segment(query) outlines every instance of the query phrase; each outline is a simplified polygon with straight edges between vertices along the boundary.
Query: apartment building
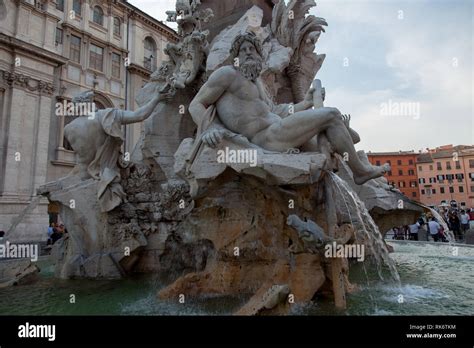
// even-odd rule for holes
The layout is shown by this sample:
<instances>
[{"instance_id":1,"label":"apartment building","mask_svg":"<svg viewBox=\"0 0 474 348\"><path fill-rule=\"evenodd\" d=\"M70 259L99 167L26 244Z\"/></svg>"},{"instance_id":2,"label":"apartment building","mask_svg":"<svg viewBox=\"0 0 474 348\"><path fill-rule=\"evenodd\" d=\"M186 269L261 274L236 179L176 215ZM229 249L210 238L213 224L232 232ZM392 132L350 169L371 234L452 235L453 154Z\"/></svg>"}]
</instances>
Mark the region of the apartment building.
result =
<instances>
[{"instance_id":1,"label":"apartment building","mask_svg":"<svg viewBox=\"0 0 474 348\"><path fill-rule=\"evenodd\" d=\"M474 146L458 146L446 145L444 146L429 150L425 153L419 155L416 162L417 167L420 196L420 201L427 205L434 206L438 206L442 204L451 204L459 207L474 208Z\"/></svg>"},{"instance_id":2,"label":"apartment building","mask_svg":"<svg viewBox=\"0 0 474 348\"><path fill-rule=\"evenodd\" d=\"M388 162L391 166L391 170L385 175L390 185L398 189L409 198L418 201L419 197L418 180L416 162L418 154L413 151L401 151L397 152L368 152L367 155L371 164L376 165L382 165Z\"/></svg>"}]
</instances>

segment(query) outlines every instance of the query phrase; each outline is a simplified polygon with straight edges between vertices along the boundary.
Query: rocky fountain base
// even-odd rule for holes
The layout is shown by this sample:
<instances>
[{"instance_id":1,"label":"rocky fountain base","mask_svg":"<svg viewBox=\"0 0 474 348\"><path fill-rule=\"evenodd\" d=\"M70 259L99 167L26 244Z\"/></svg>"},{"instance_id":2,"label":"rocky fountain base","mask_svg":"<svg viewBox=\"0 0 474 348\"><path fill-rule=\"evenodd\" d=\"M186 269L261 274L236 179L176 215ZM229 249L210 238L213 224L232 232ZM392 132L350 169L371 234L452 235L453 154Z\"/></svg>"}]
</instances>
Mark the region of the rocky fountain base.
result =
<instances>
[{"instance_id":1,"label":"rocky fountain base","mask_svg":"<svg viewBox=\"0 0 474 348\"><path fill-rule=\"evenodd\" d=\"M260 180L250 177L237 175L229 170L211 184L205 197L197 199L193 210L180 224L176 232L186 239L197 240L201 243L209 246L208 255L203 271L189 273L181 277L159 293L159 297L179 301L179 296L220 295L253 295L247 304L239 310L237 314L256 314L263 311L273 313L288 312L291 303L308 303L328 279L330 261L321 257L320 253L307 249L295 229L287 225L287 217L292 214L318 221L324 221L323 209L312 209L318 202L318 184L312 187L279 189L264 185Z\"/></svg>"}]
</instances>

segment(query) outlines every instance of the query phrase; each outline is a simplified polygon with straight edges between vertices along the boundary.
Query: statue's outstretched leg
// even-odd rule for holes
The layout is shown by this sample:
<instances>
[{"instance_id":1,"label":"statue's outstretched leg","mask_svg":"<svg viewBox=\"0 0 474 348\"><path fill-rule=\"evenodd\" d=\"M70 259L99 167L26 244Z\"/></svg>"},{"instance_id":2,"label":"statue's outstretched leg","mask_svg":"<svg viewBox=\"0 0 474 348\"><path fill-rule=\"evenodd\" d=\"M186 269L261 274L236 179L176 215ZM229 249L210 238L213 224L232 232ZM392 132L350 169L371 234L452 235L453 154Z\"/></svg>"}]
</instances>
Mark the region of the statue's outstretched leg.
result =
<instances>
[{"instance_id":1,"label":"statue's outstretched leg","mask_svg":"<svg viewBox=\"0 0 474 348\"><path fill-rule=\"evenodd\" d=\"M341 113L335 108L322 107L317 109L312 109L298 112L279 121L272 124L267 128L259 132L250 141L268 150L285 152L289 149L299 147L309 142L313 142L314 136L322 132L326 132L327 138L337 153L348 159L348 164L354 174L354 179L355 183L360 185L371 179L379 177L385 174L390 168L388 165L380 166L365 165L359 158L355 149L352 137L343 121Z\"/></svg>"}]
</instances>

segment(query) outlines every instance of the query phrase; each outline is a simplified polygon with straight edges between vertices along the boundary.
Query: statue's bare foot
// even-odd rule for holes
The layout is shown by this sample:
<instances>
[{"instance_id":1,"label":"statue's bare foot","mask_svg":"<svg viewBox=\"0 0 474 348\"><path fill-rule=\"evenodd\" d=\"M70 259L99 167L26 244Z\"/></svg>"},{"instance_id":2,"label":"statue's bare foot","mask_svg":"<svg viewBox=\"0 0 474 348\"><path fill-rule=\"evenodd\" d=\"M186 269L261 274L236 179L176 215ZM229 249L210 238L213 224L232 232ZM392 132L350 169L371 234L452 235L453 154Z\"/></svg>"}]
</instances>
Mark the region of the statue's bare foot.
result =
<instances>
[{"instance_id":1,"label":"statue's bare foot","mask_svg":"<svg viewBox=\"0 0 474 348\"><path fill-rule=\"evenodd\" d=\"M377 178L382 176L386 173L391 169L390 165L387 163L381 166L370 166L368 171L362 175L358 175L354 172L354 181L357 185L361 185L368 181L369 180Z\"/></svg>"}]
</instances>

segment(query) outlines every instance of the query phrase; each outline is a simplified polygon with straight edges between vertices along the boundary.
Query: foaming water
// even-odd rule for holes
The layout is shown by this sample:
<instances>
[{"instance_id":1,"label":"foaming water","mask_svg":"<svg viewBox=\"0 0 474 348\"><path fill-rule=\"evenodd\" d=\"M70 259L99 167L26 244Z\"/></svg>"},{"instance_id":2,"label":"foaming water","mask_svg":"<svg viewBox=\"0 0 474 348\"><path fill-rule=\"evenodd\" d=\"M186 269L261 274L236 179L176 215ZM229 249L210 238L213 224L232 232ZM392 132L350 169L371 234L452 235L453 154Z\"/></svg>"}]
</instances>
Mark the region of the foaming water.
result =
<instances>
[{"instance_id":1,"label":"foaming water","mask_svg":"<svg viewBox=\"0 0 474 348\"><path fill-rule=\"evenodd\" d=\"M474 284L474 248L464 247L458 247L456 251L457 256L453 256L454 248L446 243L433 244L418 242L407 243L399 242L388 242L394 247L394 251L391 255L396 262L403 286L398 287L380 282L363 285L360 291L348 296L349 302L349 307L346 314L353 315L474 315L474 294L472 290L472 284ZM363 300L369 294L378 299L377 307L370 306ZM357 283L358 276L355 267L351 269L352 275L351 280Z\"/></svg>"}]
</instances>

